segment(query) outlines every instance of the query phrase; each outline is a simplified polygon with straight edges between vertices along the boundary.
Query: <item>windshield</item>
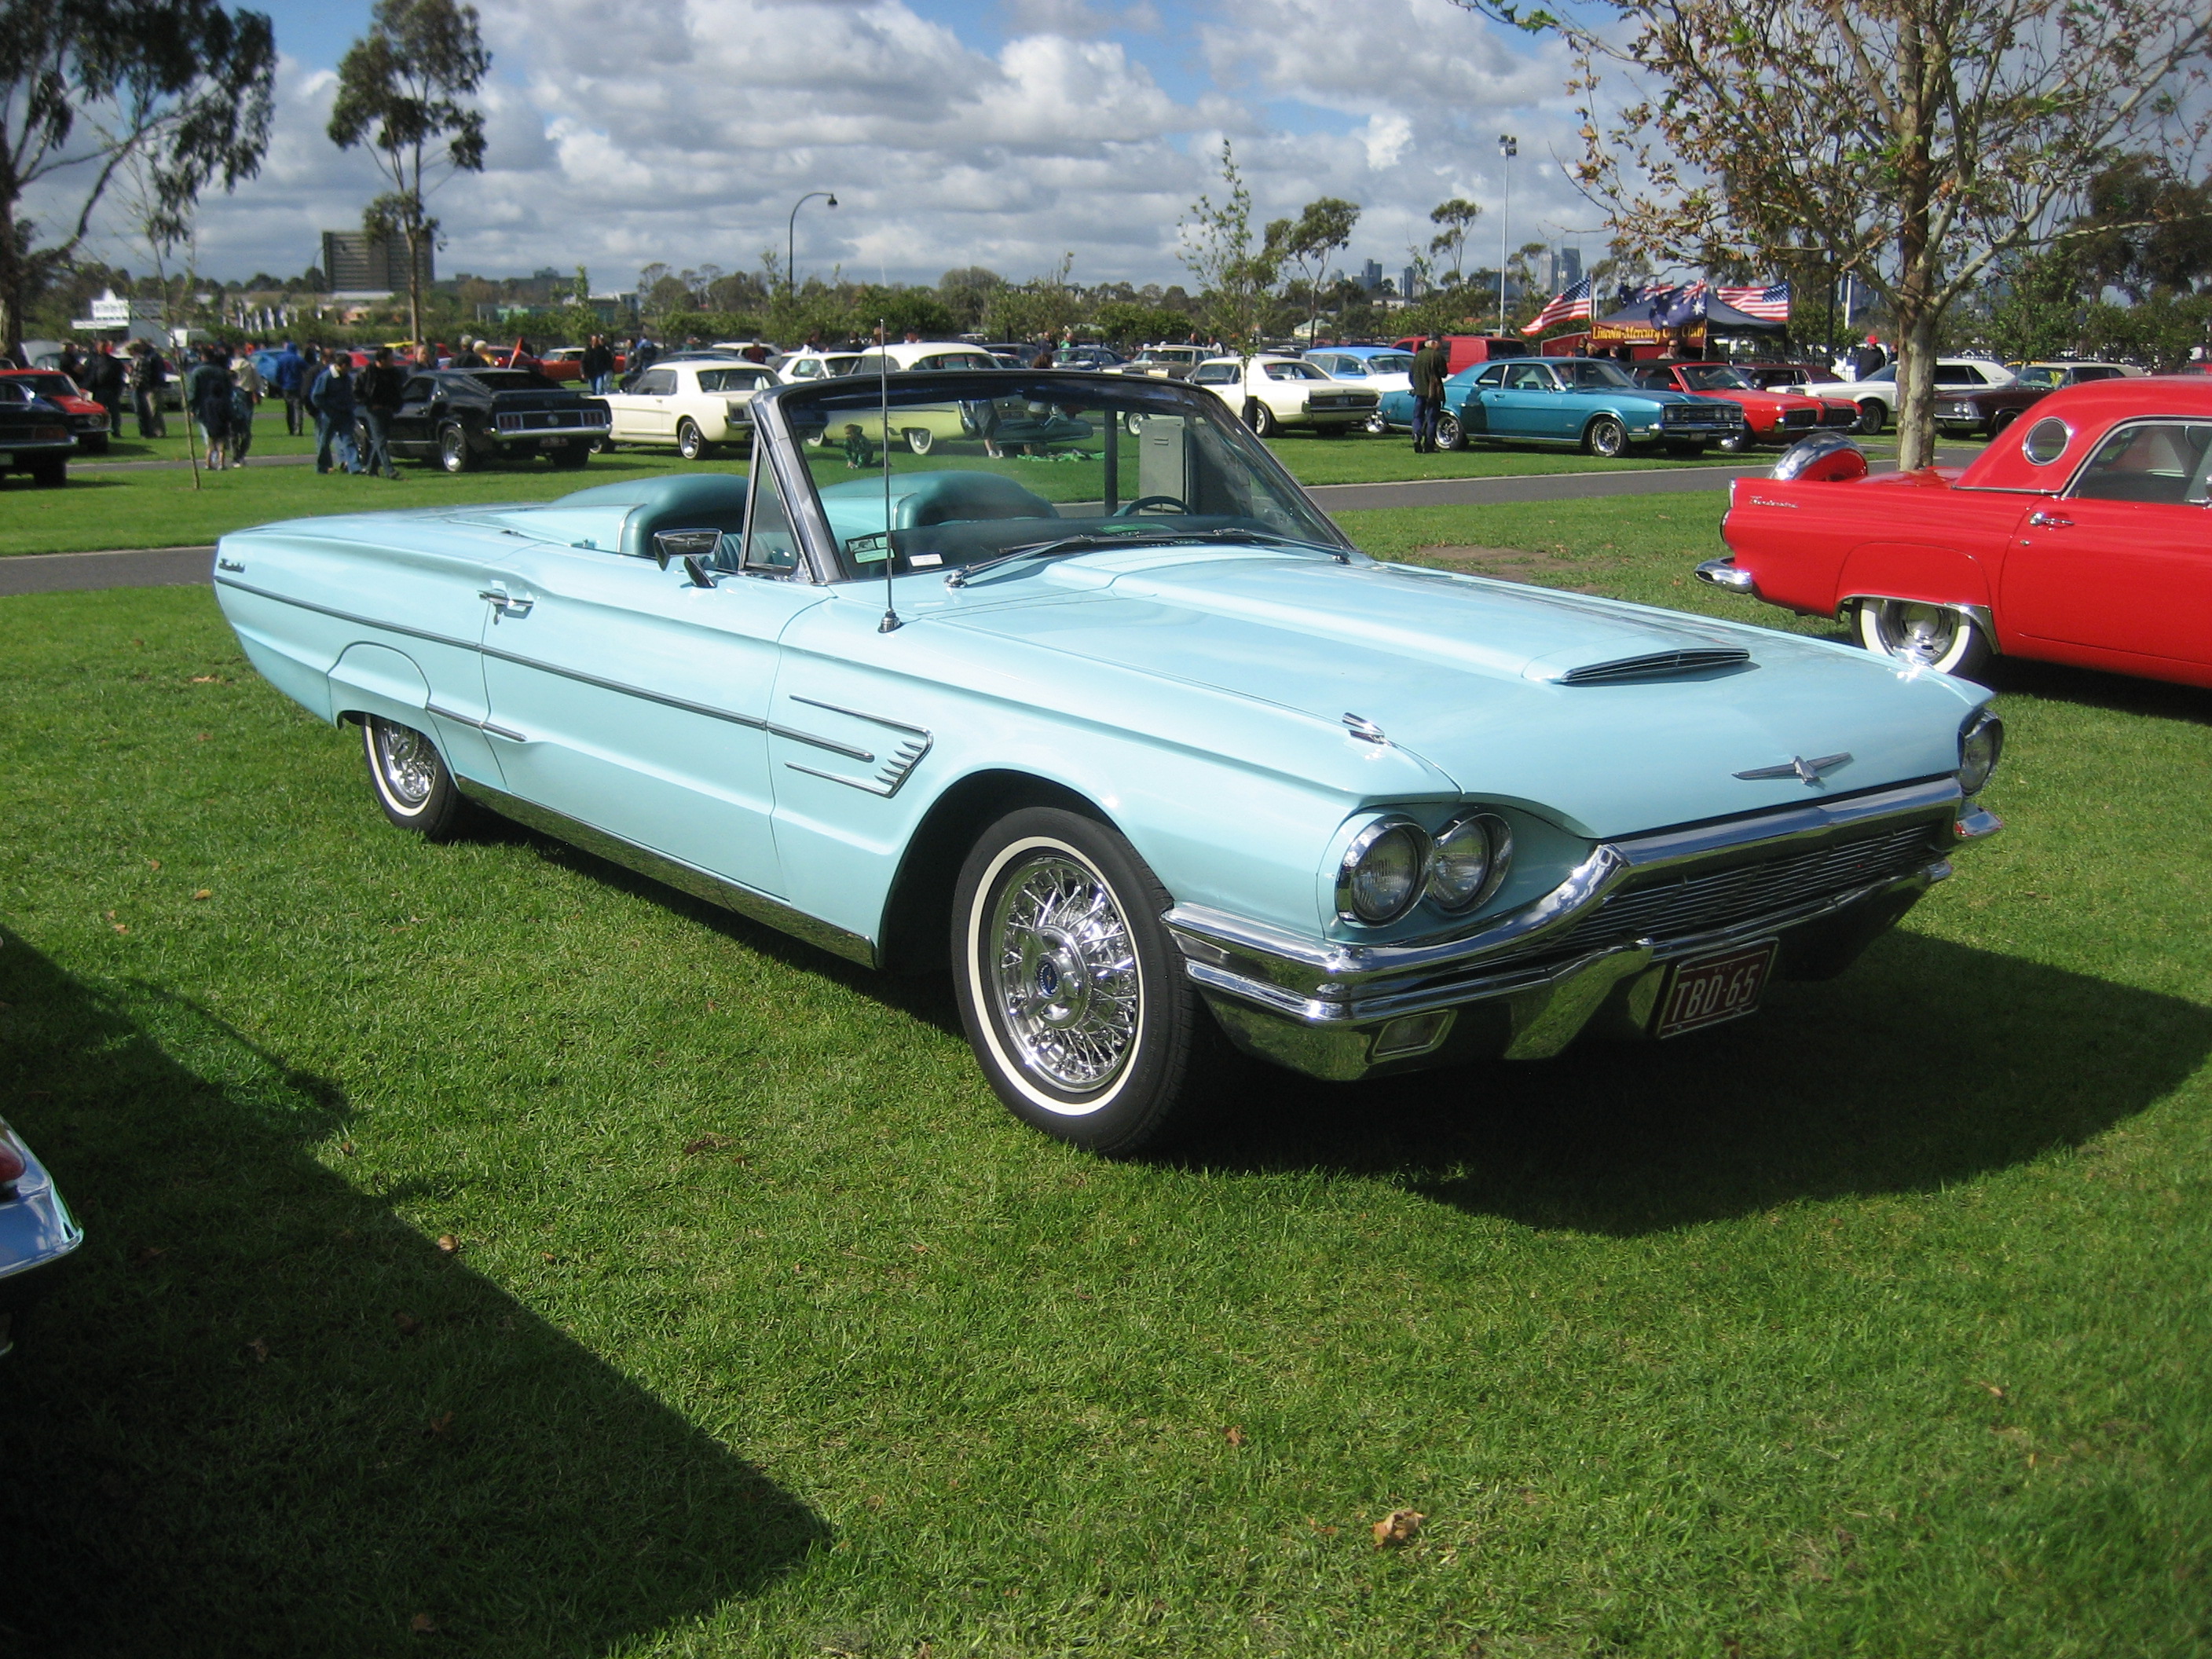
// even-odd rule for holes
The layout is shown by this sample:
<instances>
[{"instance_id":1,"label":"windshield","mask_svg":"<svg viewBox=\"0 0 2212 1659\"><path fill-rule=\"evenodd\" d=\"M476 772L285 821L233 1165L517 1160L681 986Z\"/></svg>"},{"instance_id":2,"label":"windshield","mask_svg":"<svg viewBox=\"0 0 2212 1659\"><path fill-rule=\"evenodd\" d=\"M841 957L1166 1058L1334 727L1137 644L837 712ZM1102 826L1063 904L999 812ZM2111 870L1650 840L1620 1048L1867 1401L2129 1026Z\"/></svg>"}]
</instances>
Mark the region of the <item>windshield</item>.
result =
<instances>
[{"instance_id":1,"label":"windshield","mask_svg":"<svg viewBox=\"0 0 2212 1659\"><path fill-rule=\"evenodd\" d=\"M1562 380L1569 386L1579 388L1607 388L1620 386L1632 386L1635 384L1625 372L1612 362L1595 360L1576 360L1559 363L1558 368Z\"/></svg>"},{"instance_id":2,"label":"windshield","mask_svg":"<svg viewBox=\"0 0 2212 1659\"><path fill-rule=\"evenodd\" d=\"M1680 372L1684 380L1692 389L1700 391L1757 389L1757 383L1743 371L1732 366L1693 364L1684 366Z\"/></svg>"},{"instance_id":3,"label":"windshield","mask_svg":"<svg viewBox=\"0 0 2212 1659\"><path fill-rule=\"evenodd\" d=\"M816 384L783 402L848 578L881 574L885 556L887 483L890 550L901 571L970 565L1013 549L1073 538L1204 542L1240 533L1306 542L1335 550L1349 545L1259 444L1210 397L1199 407L1155 383L1106 377L1075 387L1059 379L1024 386L1010 375L981 397L950 400L918 387L903 389L890 377L887 416L876 384L852 380Z\"/></svg>"},{"instance_id":4,"label":"windshield","mask_svg":"<svg viewBox=\"0 0 2212 1659\"><path fill-rule=\"evenodd\" d=\"M2021 384L2031 386L2057 386L2063 383L2065 370L2051 367L2031 366L2021 369L2017 376Z\"/></svg>"},{"instance_id":5,"label":"windshield","mask_svg":"<svg viewBox=\"0 0 2212 1659\"><path fill-rule=\"evenodd\" d=\"M17 383L31 389L40 397L52 398L81 396L74 383L65 375L58 372L10 376Z\"/></svg>"},{"instance_id":6,"label":"windshield","mask_svg":"<svg viewBox=\"0 0 2212 1659\"><path fill-rule=\"evenodd\" d=\"M1413 359L1410 354L1382 353L1368 357L1366 364L1367 372L1371 374L1410 374Z\"/></svg>"}]
</instances>

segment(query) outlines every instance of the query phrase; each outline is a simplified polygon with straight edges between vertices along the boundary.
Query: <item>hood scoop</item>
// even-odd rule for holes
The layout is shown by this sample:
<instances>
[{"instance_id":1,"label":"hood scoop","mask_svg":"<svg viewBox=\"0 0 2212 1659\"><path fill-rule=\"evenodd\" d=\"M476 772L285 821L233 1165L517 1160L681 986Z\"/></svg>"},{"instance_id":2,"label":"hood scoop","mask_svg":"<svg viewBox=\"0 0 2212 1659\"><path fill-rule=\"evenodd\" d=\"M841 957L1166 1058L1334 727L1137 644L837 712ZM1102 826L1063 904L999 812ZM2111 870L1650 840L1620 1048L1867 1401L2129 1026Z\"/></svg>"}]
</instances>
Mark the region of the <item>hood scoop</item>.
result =
<instances>
[{"instance_id":1,"label":"hood scoop","mask_svg":"<svg viewBox=\"0 0 2212 1659\"><path fill-rule=\"evenodd\" d=\"M1749 650L1739 647L1705 647L1680 648L1577 665L1553 673L1548 665L1530 664L1528 676L1559 684L1575 686L1613 684L1673 678L1746 666L1751 660Z\"/></svg>"}]
</instances>

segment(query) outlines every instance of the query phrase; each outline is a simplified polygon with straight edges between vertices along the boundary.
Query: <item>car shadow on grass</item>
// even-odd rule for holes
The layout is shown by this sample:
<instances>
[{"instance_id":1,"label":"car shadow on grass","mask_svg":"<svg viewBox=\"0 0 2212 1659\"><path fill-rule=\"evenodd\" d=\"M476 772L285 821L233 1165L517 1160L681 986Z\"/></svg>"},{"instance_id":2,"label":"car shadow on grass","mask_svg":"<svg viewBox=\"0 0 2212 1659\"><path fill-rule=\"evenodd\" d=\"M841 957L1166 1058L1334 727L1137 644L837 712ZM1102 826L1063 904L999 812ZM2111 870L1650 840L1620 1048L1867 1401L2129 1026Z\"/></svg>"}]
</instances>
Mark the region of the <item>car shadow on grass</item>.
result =
<instances>
[{"instance_id":1,"label":"car shadow on grass","mask_svg":"<svg viewBox=\"0 0 2212 1659\"><path fill-rule=\"evenodd\" d=\"M2212 691L2200 687L2008 656L1994 658L1975 678L1998 692L2141 716L2212 725Z\"/></svg>"},{"instance_id":2,"label":"car shadow on grass","mask_svg":"<svg viewBox=\"0 0 2212 1659\"><path fill-rule=\"evenodd\" d=\"M1758 1016L1668 1042L1584 1042L1552 1061L1507 1062L1335 1086L1273 1073L1232 1102L1176 1161L1218 1170L1324 1170L1384 1177L1456 1210L1499 1215L1530 1225L1621 1237L1668 1231L1801 1201L1938 1189L2081 1143L2156 1103L2193 1075L2212 1052L2212 1011L2182 1000L1915 933L1887 935L1840 981L1773 987Z\"/></svg>"},{"instance_id":3,"label":"car shadow on grass","mask_svg":"<svg viewBox=\"0 0 2212 1659\"><path fill-rule=\"evenodd\" d=\"M804 1504L476 1271L396 1216L368 1155L341 1180L309 1152L347 1130L348 1103L327 1081L287 1068L206 1011L141 986L103 993L79 984L15 937L0 933L0 1093L87 1227L87 1240L0 1367L0 1535L8 1539L0 1653L58 1656L420 1653L427 1638L491 1654L593 1656L764 1587L827 1539L828 1528Z\"/></svg>"}]
</instances>

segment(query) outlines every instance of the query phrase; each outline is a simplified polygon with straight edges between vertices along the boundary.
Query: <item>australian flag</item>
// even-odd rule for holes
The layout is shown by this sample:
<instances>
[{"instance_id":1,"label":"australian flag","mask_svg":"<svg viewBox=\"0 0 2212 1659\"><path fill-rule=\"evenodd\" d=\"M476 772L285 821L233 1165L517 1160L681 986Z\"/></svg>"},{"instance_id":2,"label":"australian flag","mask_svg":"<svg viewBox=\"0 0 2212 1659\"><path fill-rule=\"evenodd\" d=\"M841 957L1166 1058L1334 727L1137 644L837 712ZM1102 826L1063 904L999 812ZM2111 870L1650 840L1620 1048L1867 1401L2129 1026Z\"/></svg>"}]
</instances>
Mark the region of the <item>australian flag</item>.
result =
<instances>
[{"instance_id":1,"label":"australian flag","mask_svg":"<svg viewBox=\"0 0 2212 1659\"><path fill-rule=\"evenodd\" d=\"M1650 322L1658 328L1675 328L1705 318L1708 291L1706 285L1702 283L1649 293L1646 301Z\"/></svg>"}]
</instances>

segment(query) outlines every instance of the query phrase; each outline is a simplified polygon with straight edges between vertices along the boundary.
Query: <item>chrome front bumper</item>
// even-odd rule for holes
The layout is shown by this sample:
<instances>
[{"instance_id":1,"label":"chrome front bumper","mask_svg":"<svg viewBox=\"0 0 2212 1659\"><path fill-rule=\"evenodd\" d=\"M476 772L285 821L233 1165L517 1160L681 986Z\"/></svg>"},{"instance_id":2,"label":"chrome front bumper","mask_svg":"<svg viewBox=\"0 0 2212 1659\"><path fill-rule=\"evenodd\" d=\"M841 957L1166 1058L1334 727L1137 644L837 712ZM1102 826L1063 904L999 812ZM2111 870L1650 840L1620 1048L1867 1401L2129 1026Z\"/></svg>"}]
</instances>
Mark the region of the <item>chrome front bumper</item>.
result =
<instances>
[{"instance_id":1,"label":"chrome front bumper","mask_svg":"<svg viewBox=\"0 0 2212 1659\"><path fill-rule=\"evenodd\" d=\"M1534 1059L1555 1055L1595 1022L1630 1036L1648 1025L1672 962L1756 939L1781 939L1780 976L1818 979L1836 974L1951 871L1945 848L1996 833L1998 820L1960 795L1955 780L1947 778L1707 825L1601 844L1549 894L1464 936L1372 947L1305 938L1196 906L1176 906L1164 917L1186 959L1186 969L1231 1038L1250 1053L1316 1076L1341 1080L1484 1057ZM1616 891L1662 876L1695 878L1887 834L1914 848L1909 867L1835 889L1790 894L1775 906L1717 925L1597 941L1578 951L1571 936Z\"/></svg>"},{"instance_id":2,"label":"chrome front bumper","mask_svg":"<svg viewBox=\"0 0 2212 1659\"><path fill-rule=\"evenodd\" d=\"M1732 555L1702 561L1695 568L1694 574L1701 581L1732 592L1758 597L1754 580L1750 573L1738 568Z\"/></svg>"}]
</instances>

